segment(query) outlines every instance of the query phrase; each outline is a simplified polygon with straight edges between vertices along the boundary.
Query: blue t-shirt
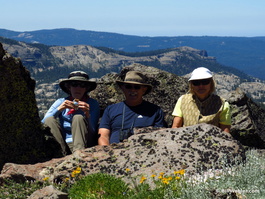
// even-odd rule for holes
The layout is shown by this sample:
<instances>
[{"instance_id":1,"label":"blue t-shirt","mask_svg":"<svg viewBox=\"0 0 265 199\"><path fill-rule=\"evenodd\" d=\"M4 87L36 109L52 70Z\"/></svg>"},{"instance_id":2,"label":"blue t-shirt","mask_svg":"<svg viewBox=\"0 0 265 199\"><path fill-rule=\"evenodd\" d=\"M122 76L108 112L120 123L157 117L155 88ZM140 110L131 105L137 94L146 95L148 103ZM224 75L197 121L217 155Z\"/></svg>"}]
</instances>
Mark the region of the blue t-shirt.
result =
<instances>
[{"instance_id":1,"label":"blue t-shirt","mask_svg":"<svg viewBox=\"0 0 265 199\"><path fill-rule=\"evenodd\" d=\"M110 105L106 108L100 122L99 128L104 128L109 129L111 133L110 136L110 143L120 143L120 131L122 128L122 122L123 124L123 129L129 129L133 127L146 127L150 126L159 127L164 127L165 125L164 118L164 114L160 107L147 101L143 101L140 105L136 106L129 106L125 104L127 103L121 102L116 104Z\"/></svg>"},{"instance_id":2,"label":"blue t-shirt","mask_svg":"<svg viewBox=\"0 0 265 199\"><path fill-rule=\"evenodd\" d=\"M74 141L72 140L71 127L72 119L75 114L80 114L84 116L84 112L81 110L77 110L72 114L68 114L68 111L70 111L70 109L66 109L62 111L59 111L58 108L67 98L69 101L69 97L65 98L60 98L54 102L45 115L42 121L43 124L45 120L45 119L49 117L54 116L56 119L58 116L62 130L62 134L66 142L68 143ZM91 125L91 129L92 133L96 135L97 131L98 124L100 112L99 104L98 104L97 100L90 98L86 101L90 106L90 117L88 118Z\"/></svg>"}]
</instances>

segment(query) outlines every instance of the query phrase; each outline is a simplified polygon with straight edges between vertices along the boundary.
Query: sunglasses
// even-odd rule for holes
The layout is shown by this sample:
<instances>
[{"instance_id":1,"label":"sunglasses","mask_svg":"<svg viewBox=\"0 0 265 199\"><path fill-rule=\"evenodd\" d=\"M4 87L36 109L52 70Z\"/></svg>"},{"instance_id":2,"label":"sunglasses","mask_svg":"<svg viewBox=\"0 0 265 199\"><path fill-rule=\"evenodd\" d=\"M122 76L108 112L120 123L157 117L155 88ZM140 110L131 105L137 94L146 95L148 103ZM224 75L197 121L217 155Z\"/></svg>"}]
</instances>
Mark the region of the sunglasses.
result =
<instances>
[{"instance_id":1,"label":"sunglasses","mask_svg":"<svg viewBox=\"0 0 265 199\"><path fill-rule=\"evenodd\" d=\"M124 84L124 87L127 89L132 89L139 90L141 87L141 85L128 84Z\"/></svg>"},{"instance_id":2,"label":"sunglasses","mask_svg":"<svg viewBox=\"0 0 265 199\"><path fill-rule=\"evenodd\" d=\"M200 80L193 80L191 81L194 86L204 85L208 85L211 81L211 79L204 79Z\"/></svg>"},{"instance_id":3,"label":"sunglasses","mask_svg":"<svg viewBox=\"0 0 265 199\"><path fill-rule=\"evenodd\" d=\"M83 82L74 81L70 83L70 86L75 87L79 87L83 88L87 87L87 84L84 82Z\"/></svg>"}]
</instances>

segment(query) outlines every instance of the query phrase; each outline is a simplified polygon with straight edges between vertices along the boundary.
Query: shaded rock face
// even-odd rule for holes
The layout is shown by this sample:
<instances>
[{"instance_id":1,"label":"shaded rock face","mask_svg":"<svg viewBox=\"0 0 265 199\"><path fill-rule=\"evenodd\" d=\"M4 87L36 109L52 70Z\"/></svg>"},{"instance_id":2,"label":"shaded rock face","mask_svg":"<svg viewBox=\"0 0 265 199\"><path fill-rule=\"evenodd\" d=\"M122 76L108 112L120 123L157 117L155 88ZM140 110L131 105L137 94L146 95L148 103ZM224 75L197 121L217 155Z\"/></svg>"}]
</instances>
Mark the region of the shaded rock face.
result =
<instances>
[{"instance_id":1,"label":"shaded rock face","mask_svg":"<svg viewBox=\"0 0 265 199\"><path fill-rule=\"evenodd\" d=\"M6 162L25 163L35 163L41 160L47 160L46 156L48 152L45 145L47 144L44 135L44 130L42 129L37 109L34 91L35 85L35 81L31 78L29 73L22 65L19 59L13 58L3 50L1 43L0 44L0 94L1 102L0 125L0 169Z\"/></svg>"},{"instance_id":2,"label":"shaded rock face","mask_svg":"<svg viewBox=\"0 0 265 199\"><path fill-rule=\"evenodd\" d=\"M126 181L131 182L131 180L126 179L127 174L126 169L130 169L131 176L150 176L153 174L159 175L160 171L171 176L173 171L185 169L187 173L192 173L200 171L210 167L215 163L216 169L221 161L228 159L231 164L235 157L244 158L244 147L229 134L222 132L219 128L206 124L201 124L177 129L166 128L152 131L147 133L143 130L122 143L105 146L97 146L79 151L73 154L60 159L54 159L48 162L31 165L18 165L9 163L5 164L0 177L3 178L11 177L15 179L41 180L48 177L51 182L60 182L71 175L71 171L80 166L82 170L82 175L86 175L99 172L109 173L117 176L124 177Z\"/></svg>"},{"instance_id":3,"label":"shaded rock face","mask_svg":"<svg viewBox=\"0 0 265 199\"><path fill-rule=\"evenodd\" d=\"M232 121L231 134L244 145L257 148L264 149L265 147L265 124L264 126L265 118L265 110L260 107L249 98L239 88L234 91L229 93L228 98L228 102L230 103L232 110Z\"/></svg>"}]
</instances>

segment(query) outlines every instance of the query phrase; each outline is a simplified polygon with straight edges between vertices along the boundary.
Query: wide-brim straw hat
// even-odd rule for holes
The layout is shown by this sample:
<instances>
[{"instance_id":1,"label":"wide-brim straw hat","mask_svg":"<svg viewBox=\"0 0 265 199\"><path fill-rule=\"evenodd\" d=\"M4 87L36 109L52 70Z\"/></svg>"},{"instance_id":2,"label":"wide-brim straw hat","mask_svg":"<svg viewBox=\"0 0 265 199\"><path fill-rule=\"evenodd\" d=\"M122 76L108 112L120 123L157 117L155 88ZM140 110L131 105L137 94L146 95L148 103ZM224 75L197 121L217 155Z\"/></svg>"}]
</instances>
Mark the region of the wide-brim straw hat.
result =
<instances>
[{"instance_id":1,"label":"wide-brim straw hat","mask_svg":"<svg viewBox=\"0 0 265 199\"><path fill-rule=\"evenodd\" d=\"M89 75L83 71L74 71L69 74L68 79L64 79L59 82L59 85L62 90L67 93L70 94L69 92L69 88L67 87L67 83L69 83L75 81L85 82L87 85L87 92L94 90L97 86L97 83L94 81L89 80Z\"/></svg>"},{"instance_id":2,"label":"wide-brim straw hat","mask_svg":"<svg viewBox=\"0 0 265 199\"><path fill-rule=\"evenodd\" d=\"M198 68L197 68L194 70L193 71L191 74L191 76L189 80L188 81L196 80L205 79L212 78L213 76L212 72L208 69L204 67L200 67Z\"/></svg>"},{"instance_id":3,"label":"wide-brim straw hat","mask_svg":"<svg viewBox=\"0 0 265 199\"><path fill-rule=\"evenodd\" d=\"M151 84L146 83L147 81L147 77L141 73L137 71L128 71L125 76L124 81L120 80L116 80L116 83L120 86L122 86L124 84L135 84L145 86L147 87L147 89L144 95L145 95L151 92L153 87L152 86Z\"/></svg>"}]
</instances>

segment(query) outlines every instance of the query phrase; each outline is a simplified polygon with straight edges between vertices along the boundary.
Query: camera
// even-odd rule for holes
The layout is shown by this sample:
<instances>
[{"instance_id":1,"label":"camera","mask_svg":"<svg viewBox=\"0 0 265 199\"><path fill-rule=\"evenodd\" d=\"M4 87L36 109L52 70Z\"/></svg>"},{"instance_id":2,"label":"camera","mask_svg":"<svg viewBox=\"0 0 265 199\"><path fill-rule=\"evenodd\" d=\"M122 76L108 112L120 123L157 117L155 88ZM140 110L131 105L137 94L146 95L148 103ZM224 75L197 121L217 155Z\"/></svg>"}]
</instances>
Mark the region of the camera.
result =
<instances>
[{"instance_id":1,"label":"camera","mask_svg":"<svg viewBox=\"0 0 265 199\"><path fill-rule=\"evenodd\" d=\"M121 129L119 133L119 137L120 141L124 141L122 140L127 139L132 135L133 135L132 130L132 128L128 129Z\"/></svg>"}]
</instances>

